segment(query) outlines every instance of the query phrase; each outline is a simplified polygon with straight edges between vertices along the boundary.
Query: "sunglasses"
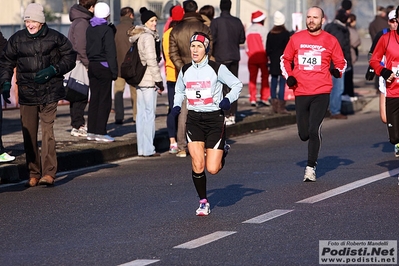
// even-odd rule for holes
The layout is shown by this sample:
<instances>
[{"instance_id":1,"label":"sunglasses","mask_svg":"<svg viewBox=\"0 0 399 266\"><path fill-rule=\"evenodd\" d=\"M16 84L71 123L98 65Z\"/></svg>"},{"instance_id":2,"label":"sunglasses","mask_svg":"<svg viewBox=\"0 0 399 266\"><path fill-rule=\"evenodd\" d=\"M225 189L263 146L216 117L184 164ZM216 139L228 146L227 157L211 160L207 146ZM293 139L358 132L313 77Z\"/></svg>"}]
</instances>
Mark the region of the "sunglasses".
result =
<instances>
[{"instance_id":1,"label":"sunglasses","mask_svg":"<svg viewBox=\"0 0 399 266\"><path fill-rule=\"evenodd\" d=\"M392 23L397 23L398 22L397 19L390 19L389 22Z\"/></svg>"}]
</instances>

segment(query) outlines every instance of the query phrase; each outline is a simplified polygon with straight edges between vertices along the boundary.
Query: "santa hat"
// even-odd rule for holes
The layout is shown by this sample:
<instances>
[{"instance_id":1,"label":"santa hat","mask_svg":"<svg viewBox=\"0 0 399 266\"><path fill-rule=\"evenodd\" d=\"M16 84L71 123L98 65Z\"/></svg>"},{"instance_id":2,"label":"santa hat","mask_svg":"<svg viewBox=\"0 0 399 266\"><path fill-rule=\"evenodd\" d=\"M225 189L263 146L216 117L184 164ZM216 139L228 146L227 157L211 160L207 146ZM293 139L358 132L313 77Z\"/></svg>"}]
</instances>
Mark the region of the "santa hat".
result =
<instances>
[{"instance_id":1,"label":"santa hat","mask_svg":"<svg viewBox=\"0 0 399 266\"><path fill-rule=\"evenodd\" d=\"M275 26L279 26L284 25L285 21L285 17L284 14L279 11L276 11L274 14L274 24Z\"/></svg>"},{"instance_id":2,"label":"santa hat","mask_svg":"<svg viewBox=\"0 0 399 266\"><path fill-rule=\"evenodd\" d=\"M258 11L252 13L252 14L251 18L252 22L260 22L266 19L266 16L262 12L258 10Z\"/></svg>"}]
</instances>

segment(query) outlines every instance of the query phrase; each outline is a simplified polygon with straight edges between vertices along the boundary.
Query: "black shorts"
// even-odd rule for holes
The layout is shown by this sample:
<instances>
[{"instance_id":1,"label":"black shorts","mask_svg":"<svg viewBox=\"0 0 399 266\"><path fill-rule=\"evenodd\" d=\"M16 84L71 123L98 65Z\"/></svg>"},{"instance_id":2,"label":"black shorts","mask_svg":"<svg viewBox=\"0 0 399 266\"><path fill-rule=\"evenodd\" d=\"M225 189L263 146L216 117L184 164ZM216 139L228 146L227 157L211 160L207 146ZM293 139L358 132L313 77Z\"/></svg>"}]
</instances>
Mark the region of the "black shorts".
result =
<instances>
[{"instance_id":1,"label":"black shorts","mask_svg":"<svg viewBox=\"0 0 399 266\"><path fill-rule=\"evenodd\" d=\"M188 142L192 142L197 141L205 143L205 148L210 149L219 149L223 150L224 148L226 138L225 135L225 129L224 116L223 111L220 110L212 112L202 112L188 111L187 119L186 124L186 136Z\"/></svg>"},{"instance_id":2,"label":"black shorts","mask_svg":"<svg viewBox=\"0 0 399 266\"><path fill-rule=\"evenodd\" d=\"M389 139L392 144L396 144L399 143L399 98L396 98L386 97L386 108L387 126L389 135Z\"/></svg>"}]
</instances>

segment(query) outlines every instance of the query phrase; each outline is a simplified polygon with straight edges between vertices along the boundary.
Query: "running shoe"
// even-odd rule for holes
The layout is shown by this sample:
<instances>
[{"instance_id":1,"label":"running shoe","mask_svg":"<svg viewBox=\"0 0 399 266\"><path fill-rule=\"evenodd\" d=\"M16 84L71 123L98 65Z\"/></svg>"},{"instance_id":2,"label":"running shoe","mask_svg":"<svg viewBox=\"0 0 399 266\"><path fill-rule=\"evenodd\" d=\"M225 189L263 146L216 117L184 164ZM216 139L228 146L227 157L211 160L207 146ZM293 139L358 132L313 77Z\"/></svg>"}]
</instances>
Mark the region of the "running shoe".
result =
<instances>
[{"instance_id":1,"label":"running shoe","mask_svg":"<svg viewBox=\"0 0 399 266\"><path fill-rule=\"evenodd\" d=\"M398 158L399 156L399 143L394 145L395 157Z\"/></svg>"},{"instance_id":2,"label":"running shoe","mask_svg":"<svg viewBox=\"0 0 399 266\"><path fill-rule=\"evenodd\" d=\"M207 216L210 212L210 205L207 201L207 199L203 199L199 201L200 205L199 207L196 211L196 215L199 216Z\"/></svg>"},{"instance_id":3,"label":"running shoe","mask_svg":"<svg viewBox=\"0 0 399 266\"><path fill-rule=\"evenodd\" d=\"M92 133L87 133L87 137L86 135L87 140L92 141L92 140L96 140L97 135Z\"/></svg>"},{"instance_id":4,"label":"running shoe","mask_svg":"<svg viewBox=\"0 0 399 266\"><path fill-rule=\"evenodd\" d=\"M179 151L179 149L177 145L170 145L169 153L172 154L177 154Z\"/></svg>"},{"instance_id":5,"label":"running shoe","mask_svg":"<svg viewBox=\"0 0 399 266\"><path fill-rule=\"evenodd\" d=\"M87 137L87 131L83 128L85 127L80 127L79 129L73 128L71 131L71 136L80 137Z\"/></svg>"},{"instance_id":6,"label":"running shoe","mask_svg":"<svg viewBox=\"0 0 399 266\"><path fill-rule=\"evenodd\" d=\"M305 166L307 167L305 169L304 180L302 181L306 182L310 181L311 182L315 182L316 180L316 171L315 173L316 167Z\"/></svg>"},{"instance_id":7,"label":"running shoe","mask_svg":"<svg viewBox=\"0 0 399 266\"><path fill-rule=\"evenodd\" d=\"M10 162L14 160L15 160L15 156L11 156L7 153L5 152L1 154L0 157L0 162Z\"/></svg>"},{"instance_id":8,"label":"running shoe","mask_svg":"<svg viewBox=\"0 0 399 266\"><path fill-rule=\"evenodd\" d=\"M225 163L225 159L231 147L229 144L225 143L223 154L222 159L222 168L223 168Z\"/></svg>"},{"instance_id":9,"label":"running shoe","mask_svg":"<svg viewBox=\"0 0 399 266\"><path fill-rule=\"evenodd\" d=\"M116 140L115 139L108 135L96 135L95 138L96 141L108 142L112 142Z\"/></svg>"},{"instance_id":10,"label":"running shoe","mask_svg":"<svg viewBox=\"0 0 399 266\"><path fill-rule=\"evenodd\" d=\"M183 158L187 156L187 152L185 150L181 150L175 155L178 157L179 157Z\"/></svg>"}]
</instances>

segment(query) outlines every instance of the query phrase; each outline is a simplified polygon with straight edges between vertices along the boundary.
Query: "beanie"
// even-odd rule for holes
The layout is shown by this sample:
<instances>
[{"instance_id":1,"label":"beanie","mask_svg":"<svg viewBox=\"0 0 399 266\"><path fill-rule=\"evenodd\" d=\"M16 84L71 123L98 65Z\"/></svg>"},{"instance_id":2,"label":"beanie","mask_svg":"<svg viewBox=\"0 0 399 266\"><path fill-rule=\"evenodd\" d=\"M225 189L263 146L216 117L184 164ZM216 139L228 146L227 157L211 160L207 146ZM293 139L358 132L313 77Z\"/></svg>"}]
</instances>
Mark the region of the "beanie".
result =
<instances>
[{"instance_id":1,"label":"beanie","mask_svg":"<svg viewBox=\"0 0 399 266\"><path fill-rule=\"evenodd\" d=\"M195 41L199 41L199 42L203 43L203 44L205 48L205 52L208 53L210 48L209 43L210 43L210 39L209 38L205 33L199 32L195 32L190 39L190 44Z\"/></svg>"},{"instance_id":2,"label":"beanie","mask_svg":"<svg viewBox=\"0 0 399 266\"><path fill-rule=\"evenodd\" d=\"M343 0L341 4L341 7L345 10L350 10L352 7L352 2L349 0Z\"/></svg>"},{"instance_id":3,"label":"beanie","mask_svg":"<svg viewBox=\"0 0 399 266\"><path fill-rule=\"evenodd\" d=\"M393 10L389 12L388 16L388 20L395 19L396 17L396 10Z\"/></svg>"},{"instance_id":4,"label":"beanie","mask_svg":"<svg viewBox=\"0 0 399 266\"><path fill-rule=\"evenodd\" d=\"M29 20L35 21L41 23L45 23L45 18L43 10L43 6L37 3L30 3L26 8L24 15L24 21Z\"/></svg>"},{"instance_id":5,"label":"beanie","mask_svg":"<svg viewBox=\"0 0 399 266\"><path fill-rule=\"evenodd\" d=\"M220 10L223 11L230 11L232 3L231 4L231 0L221 0L220 3Z\"/></svg>"},{"instance_id":6,"label":"beanie","mask_svg":"<svg viewBox=\"0 0 399 266\"><path fill-rule=\"evenodd\" d=\"M260 22L266 19L266 17L262 12L258 10L258 11L252 13L251 18L252 22Z\"/></svg>"},{"instance_id":7,"label":"beanie","mask_svg":"<svg viewBox=\"0 0 399 266\"><path fill-rule=\"evenodd\" d=\"M98 2L94 7L94 16L98 18L107 18L110 14L110 7L104 2Z\"/></svg>"},{"instance_id":8,"label":"beanie","mask_svg":"<svg viewBox=\"0 0 399 266\"><path fill-rule=\"evenodd\" d=\"M153 11L146 9L148 8L143 7L141 9L140 7L141 21L143 25L149 20L153 17L157 17L157 16Z\"/></svg>"},{"instance_id":9,"label":"beanie","mask_svg":"<svg viewBox=\"0 0 399 266\"><path fill-rule=\"evenodd\" d=\"M176 6L172 8L172 21L181 21L183 19L184 13L184 9L180 6Z\"/></svg>"},{"instance_id":10,"label":"beanie","mask_svg":"<svg viewBox=\"0 0 399 266\"><path fill-rule=\"evenodd\" d=\"M275 26L279 26L284 25L285 21L285 17L284 14L279 11L276 11L274 14L274 24Z\"/></svg>"}]
</instances>

